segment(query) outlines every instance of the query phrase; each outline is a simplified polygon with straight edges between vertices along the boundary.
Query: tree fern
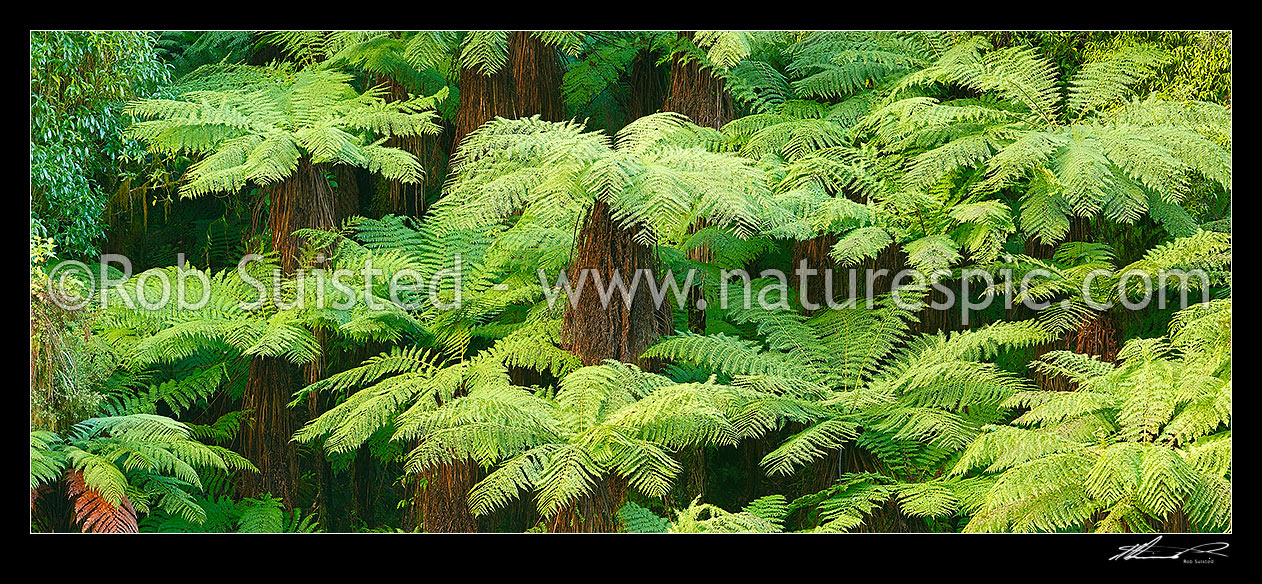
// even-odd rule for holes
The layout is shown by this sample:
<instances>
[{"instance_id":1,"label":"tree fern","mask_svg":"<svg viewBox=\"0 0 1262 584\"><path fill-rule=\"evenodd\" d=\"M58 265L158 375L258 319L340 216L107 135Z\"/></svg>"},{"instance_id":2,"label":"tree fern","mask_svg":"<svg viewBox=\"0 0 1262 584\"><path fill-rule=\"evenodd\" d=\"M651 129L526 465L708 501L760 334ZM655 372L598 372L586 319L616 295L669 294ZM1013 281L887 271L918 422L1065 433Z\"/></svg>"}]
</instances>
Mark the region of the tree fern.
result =
<instances>
[{"instance_id":1,"label":"tree fern","mask_svg":"<svg viewBox=\"0 0 1262 584\"><path fill-rule=\"evenodd\" d=\"M1127 343L1116 367L1069 353L1051 353L1038 366L1079 379L1079 388L1072 392L1024 392L1013 395L1004 405L1027 410L1009 425L991 427L967 447L952 472L952 476L985 476L994 481L968 513L967 531L1059 531L1063 530L1128 531L1158 530L1177 513L1185 517L1190 530L1230 530L1230 467L1221 456L1230 450L1230 372L1221 366L1230 356L1223 317L1231 313L1229 299L1181 311L1167 339L1135 339ZM942 486L954 489L954 479L947 479Z\"/></svg>"}]
</instances>

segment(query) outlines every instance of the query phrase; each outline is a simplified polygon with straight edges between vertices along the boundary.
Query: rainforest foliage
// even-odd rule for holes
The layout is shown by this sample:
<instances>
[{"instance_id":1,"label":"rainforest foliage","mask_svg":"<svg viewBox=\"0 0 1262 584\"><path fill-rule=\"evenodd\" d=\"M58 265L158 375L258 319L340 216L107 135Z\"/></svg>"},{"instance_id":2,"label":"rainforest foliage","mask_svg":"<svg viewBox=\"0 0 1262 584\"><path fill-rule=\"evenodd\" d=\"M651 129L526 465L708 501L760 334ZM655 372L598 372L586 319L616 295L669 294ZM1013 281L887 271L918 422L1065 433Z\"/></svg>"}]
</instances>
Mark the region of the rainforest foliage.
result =
<instances>
[{"instance_id":1,"label":"rainforest foliage","mask_svg":"<svg viewBox=\"0 0 1262 584\"><path fill-rule=\"evenodd\" d=\"M158 31L31 33L31 531L136 532L492 531L505 532L1216 532L1231 531L1231 38L1228 32L972 32ZM584 269L602 281L643 272L650 284L674 285L686 301L658 303L647 285L613 302L565 287ZM928 280L900 290L889 276L863 281L797 279L797 270L918 269ZM202 305L151 304L163 279ZM963 314L959 305L1008 294L1016 300ZM746 270L748 287L722 285L725 271ZM1190 301L1129 307L1151 293ZM80 262L97 278L58 269L66 259ZM1165 278L1171 270L1200 270L1205 278ZM389 286L438 282L432 293ZM948 294L958 301L947 311L930 306Z\"/></svg>"}]
</instances>

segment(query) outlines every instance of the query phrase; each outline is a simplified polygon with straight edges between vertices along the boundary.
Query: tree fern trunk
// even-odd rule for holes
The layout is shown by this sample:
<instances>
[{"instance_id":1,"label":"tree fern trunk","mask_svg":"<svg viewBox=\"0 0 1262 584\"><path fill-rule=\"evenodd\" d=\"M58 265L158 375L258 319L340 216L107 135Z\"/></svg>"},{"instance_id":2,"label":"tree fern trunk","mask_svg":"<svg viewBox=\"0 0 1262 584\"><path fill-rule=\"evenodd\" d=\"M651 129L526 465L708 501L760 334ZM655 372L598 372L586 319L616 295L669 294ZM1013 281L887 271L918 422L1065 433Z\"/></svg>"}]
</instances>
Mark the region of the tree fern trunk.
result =
<instances>
[{"instance_id":1,"label":"tree fern trunk","mask_svg":"<svg viewBox=\"0 0 1262 584\"><path fill-rule=\"evenodd\" d=\"M339 164L333 167L332 173L337 185L334 189L334 200L332 222L331 228L340 226L341 222L348 218L358 215L360 210L360 204L359 169L348 165Z\"/></svg>"},{"instance_id":2,"label":"tree fern trunk","mask_svg":"<svg viewBox=\"0 0 1262 584\"><path fill-rule=\"evenodd\" d=\"M800 292L811 304L821 307L814 310L805 310L808 315L826 308L828 299L847 299L854 296L857 306L865 306L866 296L876 297L890 292L895 274L906 266L906 255L899 245L892 244L880 251L875 258L870 258L855 266L841 269L829 254L839 240L838 234L826 233L810 239L794 242L791 271L795 272L803 267L803 259L807 270L815 270L815 274L808 279L806 289ZM865 197L843 192L833 195L847 197L859 203L867 203ZM867 284L868 274L874 274L885 269L885 274L873 278L872 287ZM851 289L849 275L851 270L856 271L855 288ZM832 269L832 286L826 286L826 273Z\"/></svg>"},{"instance_id":3,"label":"tree fern trunk","mask_svg":"<svg viewBox=\"0 0 1262 584\"><path fill-rule=\"evenodd\" d=\"M345 220L359 213L360 201L359 176L356 168L346 165L335 165L330 173L335 183L332 189L332 206L333 212L328 225L311 225L316 228L331 228L339 225ZM315 493L312 508L322 520L328 521L330 517L330 499L333 490L332 479L332 470L322 451L318 449L311 453L309 465L313 467L316 478ZM316 360L302 367L303 383L308 386L326 378L328 371L327 355L328 351L327 334L322 328L312 331L321 350ZM313 420L325 412L318 393L308 394L306 413L308 420ZM313 266L325 267L325 262L318 262ZM317 173L323 173L318 166L312 169ZM317 193L320 178L316 177Z\"/></svg>"},{"instance_id":4,"label":"tree fern trunk","mask_svg":"<svg viewBox=\"0 0 1262 584\"><path fill-rule=\"evenodd\" d=\"M562 332L570 347L584 365L595 365L606 359L614 359L650 368L654 365L640 359L640 354L659 337L673 332L670 305L654 306L646 281L642 281L629 307L616 293L607 308L601 305L598 295L588 287L576 305L567 303ZM652 249L633 241L633 233L614 223L608 204L598 200L593 205L581 228L567 273L575 285L584 268L599 274L602 283L608 284L616 271L629 284L639 269L652 270L657 266ZM650 55L643 53L633 61L629 81L631 90L627 113L634 118L653 113L661 102L664 90ZM587 287L595 283L589 273Z\"/></svg>"},{"instance_id":5,"label":"tree fern trunk","mask_svg":"<svg viewBox=\"0 0 1262 584\"><path fill-rule=\"evenodd\" d=\"M470 533L478 531L479 523L469 510L467 501L468 491L478 481L477 468L471 462L464 461L456 463L441 465L415 478L413 487L417 503L414 507L413 525L419 525L425 533Z\"/></svg>"},{"instance_id":6,"label":"tree fern trunk","mask_svg":"<svg viewBox=\"0 0 1262 584\"><path fill-rule=\"evenodd\" d=\"M538 115L545 121L560 121L565 119L560 89L564 74L556 49L545 44L529 31L515 31L509 34L508 46L513 88L512 99L512 117L526 117Z\"/></svg>"},{"instance_id":7,"label":"tree fern trunk","mask_svg":"<svg viewBox=\"0 0 1262 584\"><path fill-rule=\"evenodd\" d=\"M583 365L596 365L607 359L614 359L652 369L656 364L640 358L644 350L658 338L671 332L671 309L667 303L655 307L647 282L642 281L629 304L615 291L606 307L592 288L585 288L575 303L567 303L563 321L562 336ZM596 200L580 231L576 247L566 274L576 283L583 270L589 270L587 286L595 286L594 275L599 273L602 284L608 284L616 273L629 285L638 270L646 270L647 277L654 277L655 258L652 249L634 241L632 233L614 223L608 204ZM548 530L552 532L613 532L618 528L617 512L625 498L626 484L620 479L612 476L597 485L596 492L548 519Z\"/></svg>"},{"instance_id":8,"label":"tree fern trunk","mask_svg":"<svg viewBox=\"0 0 1262 584\"><path fill-rule=\"evenodd\" d=\"M938 309L927 306L918 313L918 321L913 327L913 332L921 334L931 334L961 330L965 329L959 310L962 302L960 280L944 280L939 284L950 287L956 299L948 308ZM930 289L926 299L927 305L936 302L945 303L947 298L945 293L935 287ZM970 327L975 327L981 324L978 319L978 315L970 313Z\"/></svg>"},{"instance_id":9,"label":"tree fern trunk","mask_svg":"<svg viewBox=\"0 0 1262 584\"><path fill-rule=\"evenodd\" d=\"M309 466L314 467L316 479L315 493L311 508L327 526L331 526L330 521L331 516L329 501L332 489L331 480L331 469L321 449L315 449L310 455ZM304 385L310 385L324 378L327 370L327 365L325 355L326 335L324 330L318 329L313 332L317 342L321 348L321 352L314 362L306 364L301 368ZM307 420L314 420L324 412L317 391L307 395L306 406Z\"/></svg>"},{"instance_id":10,"label":"tree fern trunk","mask_svg":"<svg viewBox=\"0 0 1262 584\"><path fill-rule=\"evenodd\" d=\"M486 122L498 116L509 117L511 110L512 88L511 70L505 66L492 75L484 75L473 67L463 67L458 78L460 99L452 145L453 154L465 137Z\"/></svg>"},{"instance_id":11,"label":"tree fern trunk","mask_svg":"<svg viewBox=\"0 0 1262 584\"><path fill-rule=\"evenodd\" d=\"M674 502L677 507L687 507L693 499L700 497L702 501L710 502L710 498L707 492L707 483L710 478L708 466L710 461L707 450L704 446L692 446L682 450L677 454L677 458L681 464L681 472L676 482Z\"/></svg>"},{"instance_id":12,"label":"tree fern trunk","mask_svg":"<svg viewBox=\"0 0 1262 584\"><path fill-rule=\"evenodd\" d=\"M457 148L465 136L486 122L498 116L508 118L526 117L538 114L545 120L558 121L565 119L559 90L564 73L555 49L545 45L527 31L513 31L508 36L508 63L492 75L484 75L473 67L462 68L459 81L460 100L452 149Z\"/></svg>"},{"instance_id":13,"label":"tree fern trunk","mask_svg":"<svg viewBox=\"0 0 1262 584\"><path fill-rule=\"evenodd\" d=\"M1034 353L1035 360L1051 351L1064 350L1090 355L1098 355L1102 360L1113 362L1121 347L1122 335L1120 319L1111 311L1105 311L1087 319L1074 330L1067 333L1057 340L1036 347ZM1063 242L1094 242L1095 229L1091 218L1072 216L1070 222L1070 230ZM1041 389L1052 391L1072 391L1077 385L1062 376L1034 372L1032 376ZM1058 244L1046 244L1031 240L1026 242L1026 255L1041 259L1051 258Z\"/></svg>"},{"instance_id":14,"label":"tree fern trunk","mask_svg":"<svg viewBox=\"0 0 1262 584\"><path fill-rule=\"evenodd\" d=\"M722 79L717 77L708 69L703 69L698 61L676 57L672 63L670 91L663 110L681 113L698 125L718 128L735 118L735 109L733 101ZM693 39L696 33L689 31L679 32L679 38Z\"/></svg>"},{"instance_id":15,"label":"tree fern trunk","mask_svg":"<svg viewBox=\"0 0 1262 584\"><path fill-rule=\"evenodd\" d=\"M807 286L798 292L812 305L824 308L827 302L825 273L829 270L834 270L831 291L834 298L845 291L846 280L842 271L836 271L836 263L829 254L832 248L838 242L838 236L834 234L826 234L811 239L795 242L793 247L792 270L801 269L804 260L806 268L815 271L816 275L807 280ZM816 310L806 310L807 315L813 314Z\"/></svg>"},{"instance_id":16,"label":"tree fern trunk","mask_svg":"<svg viewBox=\"0 0 1262 584\"><path fill-rule=\"evenodd\" d=\"M580 499L547 520L547 530L552 533L616 533L620 528L617 512L625 502L628 485L622 478L611 476L599 481L595 486L592 493Z\"/></svg>"},{"instance_id":17,"label":"tree fern trunk","mask_svg":"<svg viewBox=\"0 0 1262 584\"><path fill-rule=\"evenodd\" d=\"M298 478L295 449L290 439L295 429L292 413L287 404L294 389L293 366L282 360L269 357L257 357L251 363L242 408L250 412L249 420L241 432L242 454L259 469L259 473L240 473L240 491L244 497L256 497L268 493L282 499L287 508L294 505Z\"/></svg>"},{"instance_id":18,"label":"tree fern trunk","mask_svg":"<svg viewBox=\"0 0 1262 584\"><path fill-rule=\"evenodd\" d=\"M384 146L398 148L410 153L419 160L425 173L419 183L408 184L379 177L375 179L382 195L384 212L418 218L424 215L427 207L427 194L430 189L440 187L446 172L446 153L450 151L450 144L444 143L451 138L452 130L447 123L442 122L443 131L437 135L405 136L393 136L387 139ZM379 75L374 83L387 85L388 90L387 101L405 101L408 97L408 89L389 76Z\"/></svg>"},{"instance_id":19,"label":"tree fern trunk","mask_svg":"<svg viewBox=\"0 0 1262 584\"><path fill-rule=\"evenodd\" d=\"M565 118L559 89L564 72L555 49L544 44L528 31L513 31L508 36L508 63L494 74L487 76L471 68L461 69L459 84L461 98L451 146L453 152L468 134L495 117L518 118L539 114L544 120L559 121ZM479 478L478 469L468 462L455 465L444 465L428 473L414 484L415 502L413 520L427 532L477 531L479 523L468 511L467 494ZM513 372L518 382L543 379L532 372L518 370Z\"/></svg>"},{"instance_id":20,"label":"tree fern trunk","mask_svg":"<svg viewBox=\"0 0 1262 584\"><path fill-rule=\"evenodd\" d=\"M583 365L596 365L609 358L650 368L652 364L639 358L644 350L658 338L672 332L670 305L666 302L655 307L647 281L642 281L629 305L616 291L605 307L595 289L595 274L599 274L602 283L607 286L616 273L629 285L638 270L644 270L651 278L656 263L652 248L634 241L632 233L614 223L608 204L602 201L596 201L583 224L567 274L575 286L584 269L589 271L583 293L576 299L568 299L563 321L562 336Z\"/></svg>"},{"instance_id":21,"label":"tree fern trunk","mask_svg":"<svg viewBox=\"0 0 1262 584\"><path fill-rule=\"evenodd\" d=\"M368 449L361 447L356 453L351 469L350 483L351 507L355 517L368 526L372 526L375 520L372 493L372 484L374 472L374 461Z\"/></svg>"},{"instance_id":22,"label":"tree fern trunk","mask_svg":"<svg viewBox=\"0 0 1262 584\"><path fill-rule=\"evenodd\" d=\"M1196 531L1191 524L1186 514L1182 508L1178 508L1169 516L1163 520L1162 524L1161 531L1169 533L1186 533Z\"/></svg>"},{"instance_id":23,"label":"tree fern trunk","mask_svg":"<svg viewBox=\"0 0 1262 584\"><path fill-rule=\"evenodd\" d=\"M301 241L292 234L295 230L306 228L329 228L334 226L338 206L337 195L325 176L325 169L320 165L312 164L308 157L303 157L294 173L285 180L271 188L269 195L270 205L265 207L261 201L255 210L255 228L259 229L259 217L266 213L267 219L265 226L270 238L272 249L279 254L282 269L286 273L294 273L299 266Z\"/></svg>"},{"instance_id":24,"label":"tree fern trunk","mask_svg":"<svg viewBox=\"0 0 1262 584\"><path fill-rule=\"evenodd\" d=\"M1078 353L1099 356L1103 361L1114 362L1121 345L1121 332L1116 314L1110 310L1099 314L1081 325L1074 331L1067 335L1066 340L1069 350Z\"/></svg>"},{"instance_id":25,"label":"tree fern trunk","mask_svg":"<svg viewBox=\"0 0 1262 584\"><path fill-rule=\"evenodd\" d=\"M477 518L481 531L499 533L523 533L540 523L540 517L534 500L529 497L518 497L502 507L485 516Z\"/></svg>"},{"instance_id":26,"label":"tree fern trunk","mask_svg":"<svg viewBox=\"0 0 1262 584\"><path fill-rule=\"evenodd\" d=\"M718 128L735 118L735 108L730 93L726 90L724 80L713 75L711 71L703 69L697 61L677 57L672 61L670 90L663 109L683 114L699 126ZM703 335L706 327L706 314L701 301L704 297L703 284L697 282L689 291L687 304L685 308L688 314L689 330ZM706 246L699 246L688 251L687 255L690 260L701 262L712 262L712 254ZM705 227L707 222L699 218L690 231L694 233ZM680 38L693 39L695 32L679 32Z\"/></svg>"},{"instance_id":27,"label":"tree fern trunk","mask_svg":"<svg viewBox=\"0 0 1262 584\"><path fill-rule=\"evenodd\" d=\"M633 59L629 69L627 102L625 106L628 118L632 120L655 113L661 109L667 98L667 87L656 65L656 60L653 54L646 50L642 50Z\"/></svg>"},{"instance_id":28,"label":"tree fern trunk","mask_svg":"<svg viewBox=\"0 0 1262 584\"><path fill-rule=\"evenodd\" d=\"M251 411L251 420L241 432L243 452L260 470L260 475L243 477L241 484L242 495L254 497L266 493L280 497L289 508L295 504L296 484L298 476L296 447L290 440L296 425L287 404L294 390L295 367L284 360L268 357L257 357L251 363L242 407ZM268 208L256 207L255 222L265 212L273 251L278 253L282 271L293 274L298 268L301 258L301 241L292 234L296 230L306 228L331 228L336 224L337 212L350 206L349 201L341 201L325 176L325 169L304 156L292 175L271 189ZM306 377L313 377L310 368Z\"/></svg>"}]
</instances>

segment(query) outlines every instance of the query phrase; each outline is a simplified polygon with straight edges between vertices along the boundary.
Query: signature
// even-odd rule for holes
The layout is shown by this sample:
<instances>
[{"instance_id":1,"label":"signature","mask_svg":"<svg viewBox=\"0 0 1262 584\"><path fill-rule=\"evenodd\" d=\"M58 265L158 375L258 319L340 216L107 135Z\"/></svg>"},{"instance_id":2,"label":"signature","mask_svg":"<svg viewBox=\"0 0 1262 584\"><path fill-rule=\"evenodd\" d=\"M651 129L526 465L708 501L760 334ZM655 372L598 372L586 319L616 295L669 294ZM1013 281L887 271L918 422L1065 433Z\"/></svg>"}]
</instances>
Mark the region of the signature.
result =
<instances>
[{"instance_id":1,"label":"signature","mask_svg":"<svg viewBox=\"0 0 1262 584\"><path fill-rule=\"evenodd\" d=\"M1119 547L1120 553L1110 558L1110 560L1155 559L1179 559L1185 554L1201 554L1212 556L1227 557L1227 555L1220 552L1230 546L1225 542L1211 542L1187 548L1179 548L1171 546L1162 546L1156 545L1163 537L1158 536L1151 541L1144 544Z\"/></svg>"}]
</instances>

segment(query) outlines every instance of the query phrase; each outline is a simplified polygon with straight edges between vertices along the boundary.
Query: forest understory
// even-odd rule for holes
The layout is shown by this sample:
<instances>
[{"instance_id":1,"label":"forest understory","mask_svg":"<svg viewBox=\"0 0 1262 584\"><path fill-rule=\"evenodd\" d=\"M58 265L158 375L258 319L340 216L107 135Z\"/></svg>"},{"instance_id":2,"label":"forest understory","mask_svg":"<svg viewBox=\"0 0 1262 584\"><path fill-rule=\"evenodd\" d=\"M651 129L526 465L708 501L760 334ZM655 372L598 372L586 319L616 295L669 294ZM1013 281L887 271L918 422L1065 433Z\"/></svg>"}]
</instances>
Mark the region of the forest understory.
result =
<instances>
[{"instance_id":1,"label":"forest understory","mask_svg":"<svg viewBox=\"0 0 1262 584\"><path fill-rule=\"evenodd\" d=\"M31 31L30 531L35 532L498 532L1219 533L1231 531L1231 32L626 31Z\"/></svg>"}]
</instances>

